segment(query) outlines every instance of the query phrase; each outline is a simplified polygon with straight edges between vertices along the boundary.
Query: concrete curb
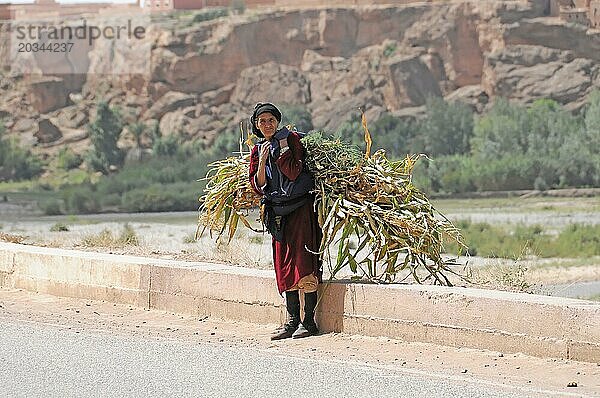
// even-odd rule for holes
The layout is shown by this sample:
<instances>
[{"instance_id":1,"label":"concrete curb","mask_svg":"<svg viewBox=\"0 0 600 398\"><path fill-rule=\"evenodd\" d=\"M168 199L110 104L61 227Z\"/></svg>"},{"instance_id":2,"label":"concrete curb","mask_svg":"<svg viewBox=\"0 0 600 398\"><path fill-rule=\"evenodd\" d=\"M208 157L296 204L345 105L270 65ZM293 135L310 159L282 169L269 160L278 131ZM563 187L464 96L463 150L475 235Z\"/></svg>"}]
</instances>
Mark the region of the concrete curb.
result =
<instances>
[{"instance_id":1,"label":"concrete curb","mask_svg":"<svg viewBox=\"0 0 600 398\"><path fill-rule=\"evenodd\" d=\"M386 336L404 340L501 351L507 353L519 352L540 357L551 357L600 363L600 304L589 301L477 289L403 285L378 285L337 282L323 287L318 322L323 332L340 332L373 336ZM16 288L62 296L101 300L203 317L207 316L249 322L278 324L284 321L285 315L282 298L278 295L272 271L266 271L208 263L195 263L37 247L0 242L0 287Z\"/></svg>"}]
</instances>

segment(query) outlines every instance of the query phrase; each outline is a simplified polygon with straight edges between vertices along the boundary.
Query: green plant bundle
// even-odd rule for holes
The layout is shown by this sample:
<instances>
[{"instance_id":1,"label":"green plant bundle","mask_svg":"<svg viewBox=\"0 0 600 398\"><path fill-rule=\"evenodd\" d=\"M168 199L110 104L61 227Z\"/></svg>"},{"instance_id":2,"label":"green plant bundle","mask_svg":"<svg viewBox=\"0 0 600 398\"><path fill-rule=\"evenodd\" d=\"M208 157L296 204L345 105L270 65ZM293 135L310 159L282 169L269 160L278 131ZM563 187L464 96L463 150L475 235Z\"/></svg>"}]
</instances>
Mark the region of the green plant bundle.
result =
<instances>
[{"instance_id":1,"label":"green plant bundle","mask_svg":"<svg viewBox=\"0 0 600 398\"><path fill-rule=\"evenodd\" d=\"M233 238L240 219L246 227L252 229L244 210L257 207L260 203L260 198L253 190L249 182L250 153L242 154L238 157L231 157L213 162L209 164L209 170L206 177L207 183L205 190L205 195L200 198L201 203L198 229L196 235L196 239L208 228L210 232L218 230L218 236L222 235L229 225L229 241Z\"/></svg>"},{"instance_id":2,"label":"green plant bundle","mask_svg":"<svg viewBox=\"0 0 600 398\"><path fill-rule=\"evenodd\" d=\"M464 247L459 230L445 217L436 211L426 196L412 184L412 170L420 155L414 155L398 161L389 161L382 150L363 157L359 149L338 140L325 139L320 133L304 137L303 142L307 152L307 166L314 175L316 182L316 204L323 235L320 252L324 253L334 243L338 244L337 259L330 273L334 275L347 265L354 274L379 282L402 281L411 276L418 284L432 278L435 284L451 285L444 272L453 272L449 266L454 261L443 261L443 238L449 238Z\"/></svg>"},{"instance_id":3,"label":"green plant bundle","mask_svg":"<svg viewBox=\"0 0 600 398\"><path fill-rule=\"evenodd\" d=\"M452 285L446 274L455 273L450 266L455 264L454 260L443 260L444 240L450 239L466 249L459 231L448 219L434 209L428 198L412 184L413 167L421 155L414 155L398 161L390 161L382 150L370 154L371 138L363 116L366 147L365 154L357 147L337 139L325 138L322 133L313 133L301 139L306 151L306 165L315 178L315 205L323 232L319 255L328 259L328 248L333 244L338 244L336 264L329 266L332 278L347 265L357 278L365 278L377 282L403 281L410 277L417 283L431 281L436 284ZM247 227L251 226L242 213L243 209L258 205L258 198L249 185L249 155L211 163L207 179L206 195L201 198L200 224L219 232L219 237L229 226L229 239L233 237L240 219Z\"/></svg>"}]
</instances>

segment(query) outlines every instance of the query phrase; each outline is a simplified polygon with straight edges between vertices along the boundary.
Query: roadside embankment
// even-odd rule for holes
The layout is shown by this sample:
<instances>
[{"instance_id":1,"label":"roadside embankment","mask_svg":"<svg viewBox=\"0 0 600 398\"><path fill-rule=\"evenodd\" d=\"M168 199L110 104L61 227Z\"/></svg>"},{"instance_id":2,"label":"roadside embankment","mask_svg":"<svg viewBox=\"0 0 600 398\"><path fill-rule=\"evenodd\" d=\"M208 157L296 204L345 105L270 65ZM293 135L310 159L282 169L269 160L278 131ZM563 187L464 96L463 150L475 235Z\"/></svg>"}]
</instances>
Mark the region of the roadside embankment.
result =
<instances>
[{"instance_id":1,"label":"roadside embankment","mask_svg":"<svg viewBox=\"0 0 600 398\"><path fill-rule=\"evenodd\" d=\"M430 286L361 284L339 281L323 287L318 321L323 332L340 332L373 336L387 336L404 340L509 352L519 352L540 357L551 357L600 363L600 304L589 301L487 290ZM251 322L276 324L282 322L285 316L282 299L277 293L272 272L217 264L175 261L0 243L0 287L17 288L60 296L93 299L185 314Z\"/></svg>"}]
</instances>

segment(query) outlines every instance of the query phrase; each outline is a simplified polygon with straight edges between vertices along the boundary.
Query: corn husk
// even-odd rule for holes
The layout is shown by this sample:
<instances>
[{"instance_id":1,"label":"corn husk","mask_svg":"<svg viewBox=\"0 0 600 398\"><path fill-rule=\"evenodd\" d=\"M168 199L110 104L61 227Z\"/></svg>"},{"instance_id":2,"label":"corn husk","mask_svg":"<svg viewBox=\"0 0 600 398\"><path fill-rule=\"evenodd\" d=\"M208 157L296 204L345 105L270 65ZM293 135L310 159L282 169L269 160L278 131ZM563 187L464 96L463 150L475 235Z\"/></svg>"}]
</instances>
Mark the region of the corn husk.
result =
<instances>
[{"instance_id":1,"label":"corn husk","mask_svg":"<svg viewBox=\"0 0 600 398\"><path fill-rule=\"evenodd\" d=\"M212 232L217 232L219 238L227 231L228 241L233 238L240 221L246 227L255 231L248 219L248 210L258 207L260 203L260 196L255 193L249 182L250 151L257 137L249 133L244 141L244 130L242 124L240 124L239 156L233 156L213 162L208 165L209 170L204 179L207 183L204 190L205 194L199 198L200 204L198 226L195 239L197 239L208 229L212 237ZM248 152L243 151L245 146L249 148Z\"/></svg>"},{"instance_id":2,"label":"corn husk","mask_svg":"<svg viewBox=\"0 0 600 398\"><path fill-rule=\"evenodd\" d=\"M434 208L426 196L412 184L412 170L422 155L408 155L402 160L390 161L382 150L371 154L371 136L363 114L363 125L366 147L365 154L357 147L337 139L325 138L322 133L313 133L301 139L306 151L306 165L316 178L315 205L323 235L318 255L329 260L330 248L338 246L334 263L328 263L332 278L347 267L356 278L364 278L377 282L395 282L409 280L419 283L431 282L435 284L452 285L447 274L456 274L451 265L456 265L456 259L443 259L444 239L454 240L466 249L459 231L451 222ZM230 240L233 236L240 222L251 229L246 210L258 206L259 198L249 185L249 155L241 152L239 156L212 163L207 178L206 194L201 198L200 225L222 235L226 233Z\"/></svg>"}]
</instances>

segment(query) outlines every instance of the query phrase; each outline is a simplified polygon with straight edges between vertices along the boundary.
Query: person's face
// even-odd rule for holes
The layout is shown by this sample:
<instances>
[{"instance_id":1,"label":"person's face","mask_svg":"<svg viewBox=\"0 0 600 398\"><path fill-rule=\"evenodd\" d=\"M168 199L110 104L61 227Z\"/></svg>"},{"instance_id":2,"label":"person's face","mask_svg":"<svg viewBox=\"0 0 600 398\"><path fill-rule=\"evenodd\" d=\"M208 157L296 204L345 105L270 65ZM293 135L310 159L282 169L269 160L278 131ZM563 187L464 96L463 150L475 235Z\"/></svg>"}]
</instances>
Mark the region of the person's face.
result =
<instances>
[{"instance_id":1,"label":"person's face","mask_svg":"<svg viewBox=\"0 0 600 398\"><path fill-rule=\"evenodd\" d=\"M266 112L259 115L256 121L256 126L262 133L266 139L270 139L274 135L277 130L278 122L274 115L270 113Z\"/></svg>"}]
</instances>

